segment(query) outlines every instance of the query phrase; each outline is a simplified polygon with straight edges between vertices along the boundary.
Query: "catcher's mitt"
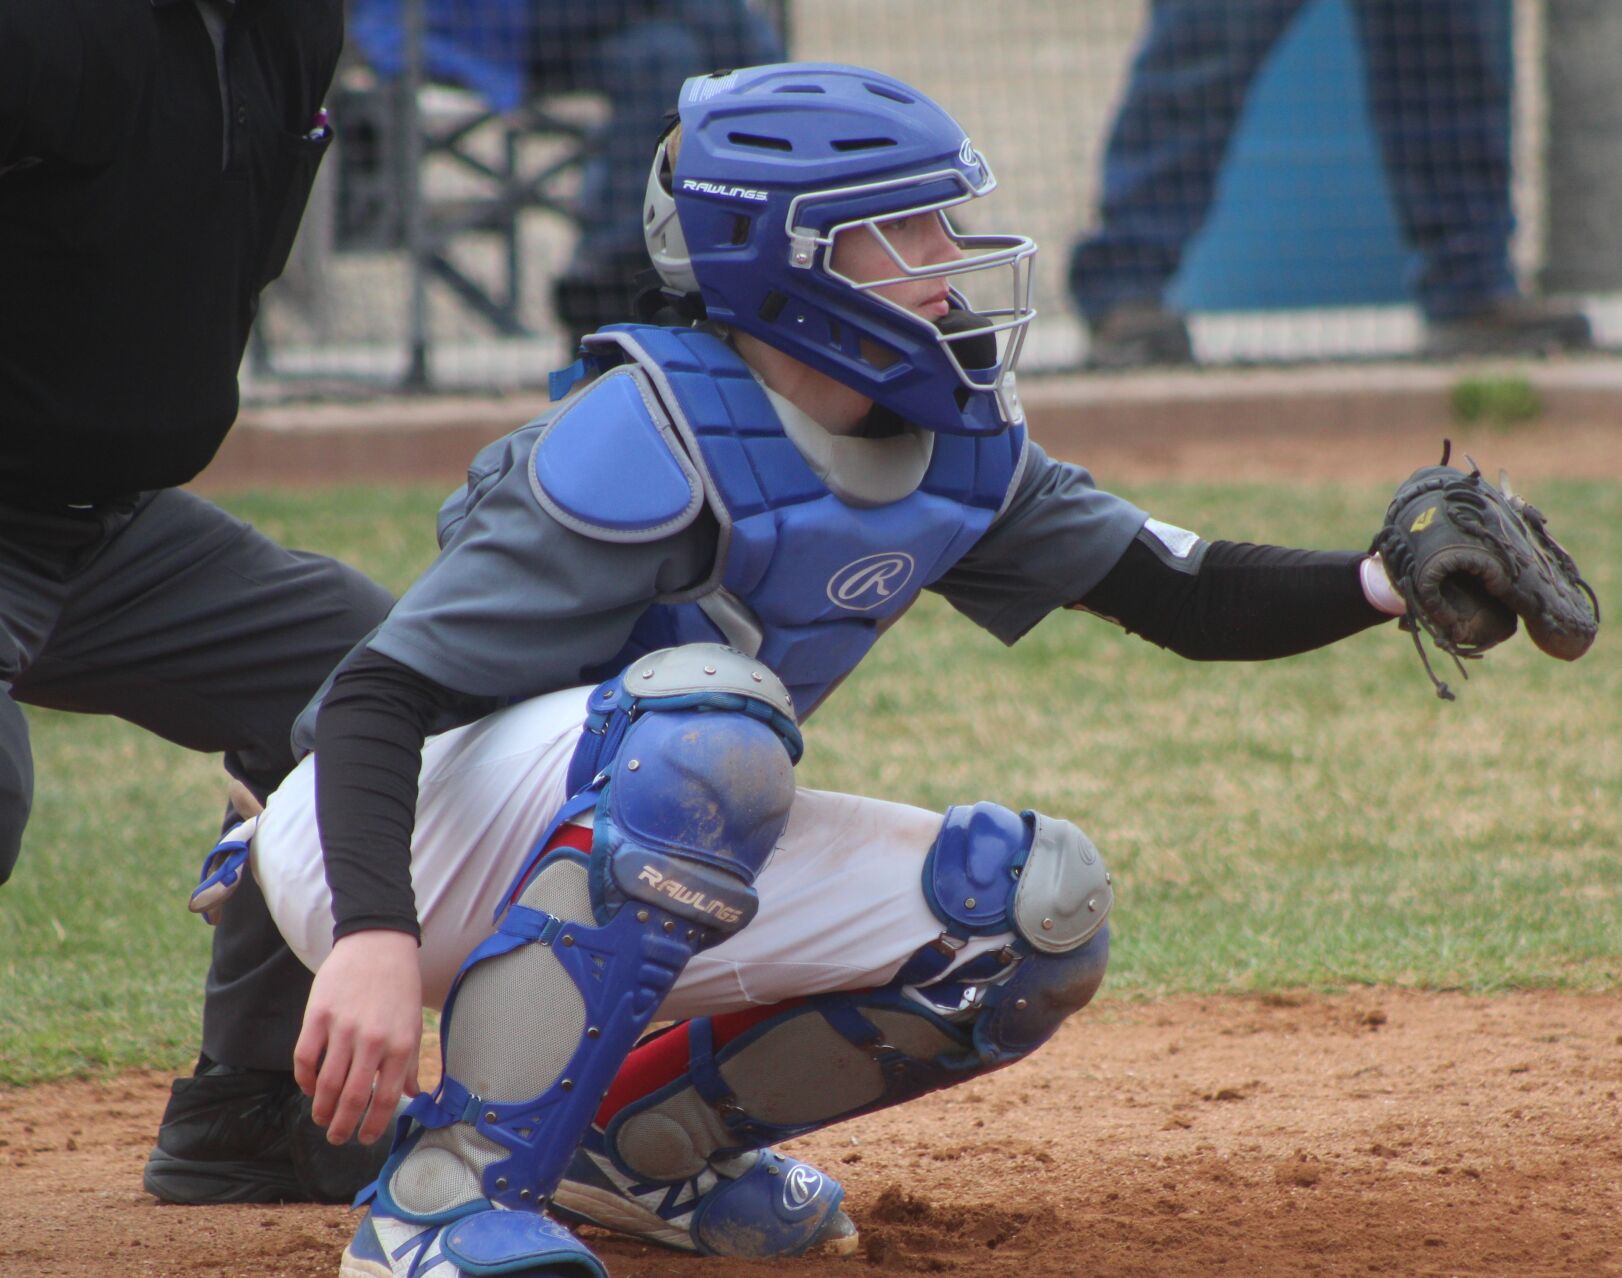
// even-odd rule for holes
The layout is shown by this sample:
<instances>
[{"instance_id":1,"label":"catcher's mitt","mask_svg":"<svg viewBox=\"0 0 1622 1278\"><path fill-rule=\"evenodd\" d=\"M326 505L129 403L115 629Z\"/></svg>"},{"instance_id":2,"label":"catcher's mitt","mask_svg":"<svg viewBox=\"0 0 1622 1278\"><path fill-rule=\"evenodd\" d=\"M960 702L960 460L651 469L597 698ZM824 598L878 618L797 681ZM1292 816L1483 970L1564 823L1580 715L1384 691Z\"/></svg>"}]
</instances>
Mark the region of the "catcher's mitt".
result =
<instances>
[{"instance_id":1,"label":"catcher's mitt","mask_svg":"<svg viewBox=\"0 0 1622 1278\"><path fill-rule=\"evenodd\" d=\"M1452 445L1445 440L1441 464L1416 470L1398 489L1370 548L1380 554L1389 577L1409 608L1401 625L1409 630L1439 697L1452 701L1453 693L1432 671L1418 635L1423 628L1467 677L1461 659L1477 657L1514 634L1519 616L1535 644L1547 654L1570 661L1584 655L1598 633L1599 603L1569 554L1547 533L1544 515L1510 490L1507 474L1500 473L1501 489L1484 480L1473 458L1469 474L1447 465Z\"/></svg>"}]
</instances>

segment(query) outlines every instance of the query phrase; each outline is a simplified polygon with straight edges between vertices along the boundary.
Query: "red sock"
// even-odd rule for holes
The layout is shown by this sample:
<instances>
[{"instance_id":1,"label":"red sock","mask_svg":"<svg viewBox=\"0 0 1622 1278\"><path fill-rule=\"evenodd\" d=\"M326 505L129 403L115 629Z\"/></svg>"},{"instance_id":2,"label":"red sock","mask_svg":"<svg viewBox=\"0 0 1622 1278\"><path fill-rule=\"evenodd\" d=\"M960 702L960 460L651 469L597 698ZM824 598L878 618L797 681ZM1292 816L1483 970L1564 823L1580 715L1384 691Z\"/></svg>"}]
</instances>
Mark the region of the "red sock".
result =
<instances>
[{"instance_id":1,"label":"red sock","mask_svg":"<svg viewBox=\"0 0 1622 1278\"><path fill-rule=\"evenodd\" d=\"M689 1021L684 1021L641 1043L632 1050L616 1076L596 1116L596 1124L603 1128L623 1108L669 1084L687 1072L689 1067ZM793 999L711 1018L712 1049L718 1053L723 1046L762 1022L800 1004L803 999Z\"/></svg>"},{"instance_id":2,"label":"red sock","mask_svg":"<svg viewBox=\"0 0 1622 1278\"><path fill-rule=\"evenodd\" d=\"M508 905L515 903L536 872L540 869L548 855L559 848L569 848L590 855L592 843L593 829L567 821L555 831L546 844L540 857L536 858L521 881L515 885L509 898Z\"/></svg>"}]
</instances>

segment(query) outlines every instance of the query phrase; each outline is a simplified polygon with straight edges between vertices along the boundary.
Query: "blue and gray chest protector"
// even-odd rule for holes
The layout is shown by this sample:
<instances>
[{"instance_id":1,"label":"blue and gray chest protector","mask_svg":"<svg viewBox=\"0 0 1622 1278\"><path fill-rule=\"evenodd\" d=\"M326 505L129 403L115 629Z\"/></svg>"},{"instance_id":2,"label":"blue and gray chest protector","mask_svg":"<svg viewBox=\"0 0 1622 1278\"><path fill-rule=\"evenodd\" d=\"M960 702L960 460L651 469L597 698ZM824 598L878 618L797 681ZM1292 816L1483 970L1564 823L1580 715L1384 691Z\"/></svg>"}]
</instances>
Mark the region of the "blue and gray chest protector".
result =
<instances>
[{"instance_id":1,"label":"blue and gray chest protector","mask_svg":"<svg viewBox=\"0 0 1622 1278\"><path fill-rule=\"evenodd\" d=\"M640 619L626 648L590 674L606 680L645 652L692 642L723 642L761 660L787 684L801 722L860 661L882 632L983 536L1016 481L1026 440L1023 425L997 436L928 435L928 463L915 487L882 504L855 505L834 494L787 436L765 392L749 368L725 342L703 331L618 324L588 339L589 358L610 371L560 414L534 451L536 492L552 512L579 530L622 540L667 535L708 506L720 527L716 564L708 580L684 596L657 604ZM626 487L634 482L639 492L628 504Z\"/></svg>"}]
</instances>

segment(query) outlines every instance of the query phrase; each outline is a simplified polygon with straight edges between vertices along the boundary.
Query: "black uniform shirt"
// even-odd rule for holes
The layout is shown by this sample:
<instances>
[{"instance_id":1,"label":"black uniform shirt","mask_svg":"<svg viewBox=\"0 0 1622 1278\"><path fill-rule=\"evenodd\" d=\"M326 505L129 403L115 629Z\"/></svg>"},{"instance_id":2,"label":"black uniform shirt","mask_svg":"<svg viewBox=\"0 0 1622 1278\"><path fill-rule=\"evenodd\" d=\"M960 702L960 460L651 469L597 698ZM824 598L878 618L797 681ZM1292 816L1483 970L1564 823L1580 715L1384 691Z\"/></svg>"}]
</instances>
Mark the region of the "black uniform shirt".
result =
<instances>
[{"instance_id":1,"label":"black uniform shirt","mask_svg":"<svg viewBox=\"0 0 1622 1278\"><path fill-rule=\"evenodd\" d=\"M342 0L241 0L217 10L225 20L224 92L208 27L193 0L25 0L0 6L0 501L36 506L92 501L187 482L209 461L237 414L237 373L260 291L283 267L329 133L318 116L342 43Z\"/></svg>"}]
</instances>

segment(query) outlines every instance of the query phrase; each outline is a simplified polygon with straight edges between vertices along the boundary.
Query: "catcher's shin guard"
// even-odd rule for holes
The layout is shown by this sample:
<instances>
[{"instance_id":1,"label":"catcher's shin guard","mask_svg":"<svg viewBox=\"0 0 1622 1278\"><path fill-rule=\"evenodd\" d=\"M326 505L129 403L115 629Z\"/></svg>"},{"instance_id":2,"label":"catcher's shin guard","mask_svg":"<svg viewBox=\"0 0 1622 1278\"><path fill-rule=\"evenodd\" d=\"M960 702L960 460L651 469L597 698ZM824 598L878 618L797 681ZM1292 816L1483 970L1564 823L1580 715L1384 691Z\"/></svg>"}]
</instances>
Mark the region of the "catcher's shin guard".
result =
<instances>
[{"instance_id":1,"label":"catcher's shin guard","mask_svg":"<svg viewBox=\"0 0 1622 1278\"><path fill-rule=\"evenodd\" d=\"M590 1158L598 1176L674 1185L722 1159L945 1088L1019 1059L1035 1050L1096 993L1107 965L1111 881L1090 841L1070 823L983 804L950 810L925 869L925 891L945 927L941 939L912 957L886 988L819 996L752 1013L693 1019L638 1047L621 1078L638 1075L649 1081L639 1096L611 1096L592 1138L582 1148L569 1181L590 1179L580 1162ZM968 937L1007 937L1003 946L953 966Z\"/></svg>"},{"instance_id":2,"label":"catcher's shin guard","mask_svg":"<svg viewBox=\"0 0 1622 1278\"><path fill-rule=\"evenodd\" d=\"M592 857L560 851L522 873L494 932L463 964L441 1020L445 1075L436 1091L413 1102L380 1179L374 1214L400 1225L439 1226L494 1208L535 1211L546 1205L618 1067L692 955L745 925L755 912L752 881L782 832L793 796L792 762L801 747L781 684L762 667L727 649L706 645L655 653L592 695L596 736L611 738L615 748L597 762L586 796L566 806L559 821L595 803ZM498 1245L485 1235L495 1221L461 1246ZM739 703L757 701L763 708L740 712Z\"/></svg>"}]
</instances>

